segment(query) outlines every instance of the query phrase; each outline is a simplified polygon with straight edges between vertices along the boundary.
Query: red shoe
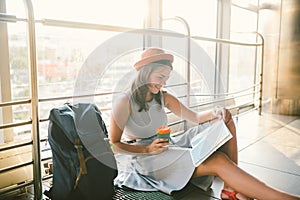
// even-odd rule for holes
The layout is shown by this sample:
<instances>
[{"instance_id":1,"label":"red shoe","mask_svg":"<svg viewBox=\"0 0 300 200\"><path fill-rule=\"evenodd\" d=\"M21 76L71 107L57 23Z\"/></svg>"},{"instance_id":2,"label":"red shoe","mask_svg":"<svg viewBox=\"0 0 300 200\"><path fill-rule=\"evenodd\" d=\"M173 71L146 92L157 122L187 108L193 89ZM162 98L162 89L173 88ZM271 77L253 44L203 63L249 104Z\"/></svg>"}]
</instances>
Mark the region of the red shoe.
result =
<instances>
[{"instance_id":1,"label":"red shoe","mask_svg":"<svg viewBox=\"0 0 300 200\"><path fill-rule=\"evenodd\" d=\"M236 196L237 192L233 191L230 191L223 189L221 193L221 199L224 200L225 200L223 197L222 199L222 194L229 196L228 197L228 198L225 199L233 200L238 200L238 198Z\"/></svg>"}]
</instances>

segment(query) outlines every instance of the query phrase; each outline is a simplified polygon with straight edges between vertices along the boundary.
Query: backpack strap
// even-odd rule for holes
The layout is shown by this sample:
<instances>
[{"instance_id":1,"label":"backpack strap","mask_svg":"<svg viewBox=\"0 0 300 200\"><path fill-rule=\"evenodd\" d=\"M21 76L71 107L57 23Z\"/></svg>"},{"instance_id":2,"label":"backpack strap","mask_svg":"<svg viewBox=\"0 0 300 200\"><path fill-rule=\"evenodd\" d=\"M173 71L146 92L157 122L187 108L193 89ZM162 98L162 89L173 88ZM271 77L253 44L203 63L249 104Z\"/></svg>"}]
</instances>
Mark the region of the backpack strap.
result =
<instances>
[{"instance_id":1,"label":"backpack strap","mask_svg":"<svg viewBox=\"0 0 300 200\"><path fill-rule=\"evenodd\" d=\"M79 162L80 164L80 170L76 179L76 181L74 185L74 189L76 188L78 184L82 174L87 174L87 170L86 163L83 153L83 147L81 143L79 138L77 137L75 138L74 147L76 148Z\"/></svg>"},{"instance_id":2,"label":"backpack strap","mask_svg":"<svg viewBox=\"0 0 300 200\"><path fill-rule=\"evenodd\" d=\"M77 152L80 165L80 169L82 170L82 174L87 174L87 170L85 160L82 149L83 149L83 147L81 143L79 138L77 138L79 137L75 138L75 142L74 147L76 148Z\"/></svg>"},{"instance_id":3,"label":"backpack strap","mask_svg":"<svg viewBox=\"0 0 300 200\"><path fill-rule=\"evenodd\" d=\"M101 156L105 156L106 154L110 154L114 155L110 152L105 152L103 153L102 153L98 155L96 155L96 157L91 156L87 157L84 161L84 165L91 159L100 158ZM79 181L83 172L82 168L81 167L75 182L74 187L73 189L75 190L79 183ZM88 172L84 173L87 174L87 173Z\"/></svg>"}]
</instances>

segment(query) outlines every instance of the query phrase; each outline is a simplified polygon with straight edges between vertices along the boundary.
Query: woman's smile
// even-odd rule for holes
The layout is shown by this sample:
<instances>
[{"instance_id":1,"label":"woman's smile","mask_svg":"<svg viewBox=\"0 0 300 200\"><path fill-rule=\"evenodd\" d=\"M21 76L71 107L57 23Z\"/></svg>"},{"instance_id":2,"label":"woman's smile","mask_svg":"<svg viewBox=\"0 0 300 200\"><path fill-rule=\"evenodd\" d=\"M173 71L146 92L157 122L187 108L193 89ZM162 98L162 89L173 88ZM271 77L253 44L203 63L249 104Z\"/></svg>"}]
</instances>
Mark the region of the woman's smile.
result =
<instances>
[{"instance_id":1,"label":"woman's smile","mask_svg":"<svg viewBox=\"0 0 300 200\"><path fill-rule=\"evenodd\" d=\"M162 86L163 85L157 84L151 84L150 82L149 87L149 89L151 93L156 94L161 90Z\"/></svg>"}]
</instances>

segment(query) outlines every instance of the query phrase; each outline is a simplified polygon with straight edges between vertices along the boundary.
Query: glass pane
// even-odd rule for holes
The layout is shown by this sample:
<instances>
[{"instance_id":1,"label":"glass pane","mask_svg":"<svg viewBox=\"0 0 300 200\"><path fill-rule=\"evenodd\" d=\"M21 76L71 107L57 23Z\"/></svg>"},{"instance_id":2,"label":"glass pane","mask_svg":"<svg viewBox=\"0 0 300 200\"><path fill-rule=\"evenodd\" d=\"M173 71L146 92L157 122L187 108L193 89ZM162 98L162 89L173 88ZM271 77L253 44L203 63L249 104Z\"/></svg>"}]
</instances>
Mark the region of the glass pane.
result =
<instances>
[{"instance_id":1,"label":"glass pane","mask_svg":"<svg viewBox=\"0 0 300 200\"><path fill-rule=\"evenodd\" d=\"M254 82L256 78L255 76L256 70L256 64L255 60L256 56L256 48L254 47L244 47L231 45L230 52L230 56L229 87L229 92L234 92L241 91L241 94L249 94L249 93L254 91ZM248 96L236 99L237 103L242 103L250 100L254 97L251 95L246 95Z\"/></svg>"},{"instance_id":2,"label":"glass pane","mask_svg":"<svg viewBox=\"0 0 300 200\"><path fill-rule=\"evenodd\" d=\"M38 62L39 84L39 95L42 99L53 97L71 96L74 95L74 85L76 81L76 78L80 70L90 53L104 42L118 33L113 32L95 31L77 29L59 28L39 26L37 28L37 42Z\"/></svg>"},{"instance_id":3,"label":"glass pane","mask_svg":"<svg viewBox=\"0 0 300 200\"><path fill-rule=\"evenodd\" d=\"M236 98L236 104L240 104L251 101L253 95L248 93L254 92L254 82L256 78L256 67L257 63L255 61L257 52L255 51L257 50L255 46L250 47L237 45L230 45L230 51L229 88L229 92L243 91L240 94L250 94L243 97ZM252 33L257 31L257 13L255 12L240 8L241 7L232 6L231 15L231 34L230 36L231 40L246 43L257 43L258 40L256 34ZM253 4L254 2L250 2Z\"/></svg>"},{"instance_id":4,"label":"glass pane","mask_svg":"<svg viewBox=\"0 0 300 200\"><path fill-rule=\"evenodd\" d=\"M144 17L146 10L147 0L129 0L125 1L115 0L87 0L83 1L63 0L33 0L33 4L35 9L35 13L36 18L60 19L61 20L74 21L87 22L101 24L123 26L141 28L143 27Z\"/></svg>"},{"instance_id":5,"label":"glass pane","mask_svg":"<svg viewBox=\"0 0 300 200\"><path fill-rule=\"evenodd\" d=\"M28 51L26 27L26 23L22 22L15 23L10 23L2 24L1 29L2 38L4 46L2 46L2 51L7 52L8 58L1 60L1 76L0 80L2 85L1 94L1 102L7 102L16 101L29 100L30 96L29 75L29 66ZM0 107L0 120L1 124L7 124L24 122L30 120L31 111L29 102L12 106ZM30 129L26 126L17 126L19 127L0 129L0 144L27 139L31 137Z\"/></svg>"},{"instance_id":6,"label":"glass pane","mask_svg":"<svg viewBox=\"0 0 300 200\"><path fill-rule=\"evenodd\" d=\"M177 16L181 17L187 22L190 27L191 34L194 35L202 36L215 37L216 33L217 11L217 0L203 1L188 1L188 2L180 0L164 0L162 4L163 4L163 19L173 18ZM163 26L164 29L167 29L180 32L185 34L186 32L184 25L180 21L174 20L165 20Z\"/></svg>"},{"instance_id":7,"label":"glass pane","mask_svg":"<svg viewBox=\"0 0 300 200\"><path fill-rule=\"evenodd\" d=\"M5 0L7 1L2 1L2 3L5 2L6 6L6 13L9 15L14 15L18 17L19 18L26 18L26 12L25 8L26 8L23 0Z\"/></svg>"},{"instance_id":8,"label":"glass pane","mask_svg":"<svg viewBox=\"0 0 300 200\"><path fill-rule=\"evenodd\" d=\"M27 38L26 27L26 23L19 22L15 24L8 24L8 34L9 42L8 40L9 50L10 73L11 84L12 100L20 100L29 98L29 72L28 51Z\"/></svg>"},{"instance_id":9,"label":"glass pane","mask_svg":"<svg viewBox=\"0 0 300 200\"><path fill-rule=\"evenodd\" d=\"M231 31L234 32L255 32L257 29L257 13L234 6L232 6L231 9Z\"/></svg>"}]
</instances>

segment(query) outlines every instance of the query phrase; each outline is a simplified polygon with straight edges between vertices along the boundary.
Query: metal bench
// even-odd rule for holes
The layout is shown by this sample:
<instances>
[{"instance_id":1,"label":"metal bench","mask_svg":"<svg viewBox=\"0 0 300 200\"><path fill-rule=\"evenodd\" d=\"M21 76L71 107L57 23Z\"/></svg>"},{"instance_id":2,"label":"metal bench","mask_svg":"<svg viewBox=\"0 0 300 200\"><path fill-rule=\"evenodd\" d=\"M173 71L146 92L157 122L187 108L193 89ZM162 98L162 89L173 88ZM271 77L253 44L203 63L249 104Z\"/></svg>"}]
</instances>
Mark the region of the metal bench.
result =
<instances>
[{"instance_id":1,"label":"metal bench","mask_svg":"<svg viewBox=\"0 0 300 200\"><path fill-rule=\"evenodd\" d=\"M190 183L181 190L172 193L172 195L169 195L159 191L149 191L151 192L143 191L138 191L130 189L120 188L115 188L116 193L115 194L113 198L113 200L152 200L156 199L163 200L177 200L181 199L189 193L190 193L194 190L200 188L197 188Z\"/></svg>"}]
</instances>

